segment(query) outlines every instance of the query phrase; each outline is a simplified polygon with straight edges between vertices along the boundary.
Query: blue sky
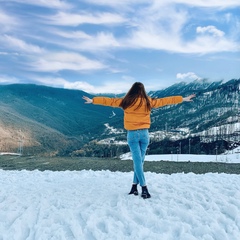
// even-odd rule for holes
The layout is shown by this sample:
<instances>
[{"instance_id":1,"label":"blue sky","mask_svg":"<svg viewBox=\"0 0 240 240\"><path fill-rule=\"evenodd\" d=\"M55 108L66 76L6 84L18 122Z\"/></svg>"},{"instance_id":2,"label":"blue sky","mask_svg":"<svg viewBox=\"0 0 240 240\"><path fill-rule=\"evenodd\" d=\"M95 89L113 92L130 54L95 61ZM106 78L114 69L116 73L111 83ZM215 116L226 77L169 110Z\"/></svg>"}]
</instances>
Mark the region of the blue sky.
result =
<instances>
[{"instance_id":1,"label":"blue sky","mask_svg":"<svg viewBox=\"0 0 240 240\"><path fill-rule=\"evenodd\" d=\"M206 78L213 81L222 80L226 81L235 78L240 78L240 0L125 0L118 1L106 0L0 0L0 84L25 83L31 83L56 87L82 90L92 93L125 93L134 82L139 81L145 84L147 91L163 89L175 83L183 81L189 82L198 79Z\"/></svg>"}]
</instances>

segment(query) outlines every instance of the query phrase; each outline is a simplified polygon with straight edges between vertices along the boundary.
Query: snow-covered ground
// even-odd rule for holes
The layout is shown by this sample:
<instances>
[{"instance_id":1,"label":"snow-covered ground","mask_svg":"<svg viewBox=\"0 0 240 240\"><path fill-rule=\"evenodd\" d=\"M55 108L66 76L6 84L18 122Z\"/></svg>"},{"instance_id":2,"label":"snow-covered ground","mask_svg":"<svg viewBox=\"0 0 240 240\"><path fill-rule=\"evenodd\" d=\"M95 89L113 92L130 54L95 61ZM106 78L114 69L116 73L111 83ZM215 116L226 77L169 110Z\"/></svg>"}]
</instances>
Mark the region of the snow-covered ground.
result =
<instances>
[{"instance_id":1,"label":"snow-covered ground","mask_svg":"<svg viewBox=\"0 0 240 240\"><path fill-rule=\"evenodd\" d=\"M21 154L20 153L6 152L0 152L0 155L7 155L20 156Z\"/></svg>"},{"instance_id":2,"label":"snow-covered ground","mask_svg":"<svg viewBox=\"0 0 240 240\"><path fill-rule=\"evenodd\" d=\"M240 147L239 147L229 152L224 153L226 154L216 155L203 155L183 154L176 154L150 155L146 155L145 160L146 161L162 161L160 160L167 161L177 161L181 162L185 161L196 162L214 162L233 163L240 163ZM121 155L121 160L127 160L132 159L131 152Z\"/></svg>"},{"instance_id":3,"label":"snow-covered ground","mask_svg":"<svg viewBox=\"0 0 240 240\"><path fill-rule=\"evenodd\" d=\"M183 162L187 161L194 162L214 162L233 163L240 163L240 153L234 153L236 154L232 154L216 155L200 155L184 154L180 154L176 155L176 154L151 155L147 155L146 154L145 161L162 161L160 160L167 161L176 161ZM125 153L127 154L123 154L121 157L122 160L128 160L132 159L131 153Z\"/></svg>"},{"instance_id":4,"label":"snow-covered ground","mask_svg":"<svg viewBox=\"0 0 240 240\"><path fill-rule=\"evenodd\" d=\"M152 198L144 200L139 196L128 195L131 185L133 172L128 173L104 171L65 171L55 172L47 171L41 172L37 170L33 171L8 171L0 170L0 240L108 240L116 239L123 240L139 240L143 239L158 240L240 240L240 175L209 173L205 174L181 173L169 175L146 172L146 178Z\"/></svg>"}]
</instances>

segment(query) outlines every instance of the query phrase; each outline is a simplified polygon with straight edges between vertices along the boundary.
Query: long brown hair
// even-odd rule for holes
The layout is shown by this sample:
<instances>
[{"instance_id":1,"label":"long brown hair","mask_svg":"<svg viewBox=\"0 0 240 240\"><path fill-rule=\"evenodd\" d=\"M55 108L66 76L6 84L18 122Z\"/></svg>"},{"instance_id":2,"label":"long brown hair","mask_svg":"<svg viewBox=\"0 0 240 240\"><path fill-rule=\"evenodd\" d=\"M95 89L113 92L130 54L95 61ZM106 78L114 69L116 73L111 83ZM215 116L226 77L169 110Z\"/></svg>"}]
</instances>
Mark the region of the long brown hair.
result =
<instances>
[{"instance_id":1,"label":"long brown hair","mask_svg":"<svg viewBox=\"0 0 240 240\"><path fill-rule=\"evenodd\" d=\"M139 99L140 99L140 103L139 104L136 108L135 110L141 107L144 101L146 102L146 110L149 111L151 110L151 107L149 99L145 90L145 89L144 85L140 82L135 82L130 89L123 99L120 105L124 110L129 107L133 106L137 101Z\"/></svg>"}]
</instances>

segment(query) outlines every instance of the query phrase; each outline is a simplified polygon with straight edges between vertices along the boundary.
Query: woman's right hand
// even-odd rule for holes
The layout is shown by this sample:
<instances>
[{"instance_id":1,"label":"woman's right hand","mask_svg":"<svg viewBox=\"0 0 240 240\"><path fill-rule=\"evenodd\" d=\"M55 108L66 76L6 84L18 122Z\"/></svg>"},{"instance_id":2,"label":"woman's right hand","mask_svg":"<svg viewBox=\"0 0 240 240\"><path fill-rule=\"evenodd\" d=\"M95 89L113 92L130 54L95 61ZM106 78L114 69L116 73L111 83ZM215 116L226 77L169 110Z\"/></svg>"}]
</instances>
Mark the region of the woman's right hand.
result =
<instances>
[{"instance_id":1,"label":"woman's right hand","mask_svg":"<svg viewBox=\"0 0 240 240\"><path fill-rule=\"evenodd\" d=\"M188 102L192 102L193 101L192 98L196 97L196 94L193 94L188 96L184 98L183 97L183 101Z\"/></svg>"},{"instance_id":2,"label":"woman's right hand","mask_svg":"<svg viewBox=\"0 0 240 240\"><path fill-rule=\"evenodd\" d=\"M94 101L92 99L85 96L81 97L86 101L85 104L90 104Z\"/></svg>"}]
</instances>

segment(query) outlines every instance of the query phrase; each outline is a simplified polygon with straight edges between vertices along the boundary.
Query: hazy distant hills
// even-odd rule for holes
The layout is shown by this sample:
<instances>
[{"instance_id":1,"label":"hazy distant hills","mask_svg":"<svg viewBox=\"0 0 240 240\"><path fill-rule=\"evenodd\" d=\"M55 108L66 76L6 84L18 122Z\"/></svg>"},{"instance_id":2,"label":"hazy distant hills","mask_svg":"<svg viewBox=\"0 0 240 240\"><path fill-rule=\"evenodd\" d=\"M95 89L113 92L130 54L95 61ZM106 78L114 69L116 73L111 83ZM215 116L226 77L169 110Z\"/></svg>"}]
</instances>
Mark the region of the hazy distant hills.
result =
<instances>
[{"instance_id":1,"label":"hazy distant hills","mask_svg":"<svg viewBox=\"0 0 240 240\"><path fill-rule=\"evenodd\" d=\"M101 139L111 135L118 135L106 128L104 124L108 123L113 129L118 129L123 130L123 113L121 109L84 104L82 97L84 95L93 97L87 93L82 91L62 89L34 85L20 84L0 85L0 151L16 151L23 146L25 154L40 154L65 155L81 147L92 139ZM212 82L205 80L176 84L165 89L148 93L153 97L163 97L173 95L181 95L185 96L196 92L197 96L193 103L186 103L157 109L152 112L152 124L151 131L157 131L165 129L167 124L168 129L188 128L192 133L196 133L226 124L233 124L238 121L239 107L239 91L240 79L236 80L231 80L225 83L221 82Z\"/></svg>"}]
</instances>

